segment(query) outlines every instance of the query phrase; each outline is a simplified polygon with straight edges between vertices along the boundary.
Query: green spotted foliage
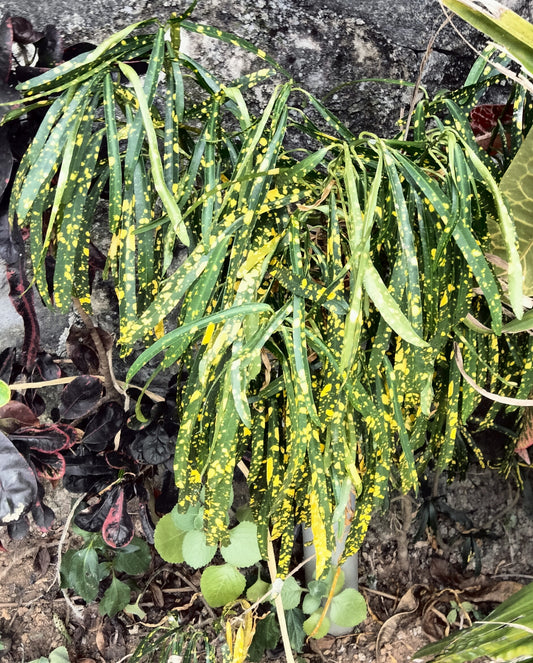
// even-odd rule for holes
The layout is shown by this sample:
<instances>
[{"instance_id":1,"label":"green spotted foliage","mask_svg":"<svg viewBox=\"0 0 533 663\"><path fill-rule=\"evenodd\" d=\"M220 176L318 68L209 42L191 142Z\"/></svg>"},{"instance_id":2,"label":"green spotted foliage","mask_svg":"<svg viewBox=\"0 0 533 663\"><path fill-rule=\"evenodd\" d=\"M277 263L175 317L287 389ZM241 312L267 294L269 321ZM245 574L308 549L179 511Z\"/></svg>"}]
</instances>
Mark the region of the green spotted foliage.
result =
<instances>
[{"instance_id":1,"label":"green spotted foliage","mask_svg":"<svg viewBox=\"0 0 533 663\"><path fill-rule=\"evenodd\" d=\"M209 545L228 544L227 518L235 466L246 455L250 460L248 483L261 552L266 557L268 533L280 541L280 573L288 571L296 521L313 527L320 569L326 569L338 528L351 519L345 555L355 552L363 540L373 508L386 497L390 485L405 491L417 488L419 475L430 465L453 471L462 467L468 454L480 455L467 426L482 397L465 381L454 358L454 343L461 348L466 372L485 389L518 398L527 397L533 386L530 335L505 335L505 314L522 318L522 277L515 227L497 186L502 170L476 143L467 116L498 75L489 64L477 65L463 91L422 100L415 109L409 134L386 139L366 133L354 136L317 98L300 89L266 53L235 37L176 16L160 27L153 20L128 27L88 53L21 85L25 104L46 103L49 111L19 168L11 201L11 217L30 230L29 242L37 287L45 301L64 309L75 295L90 312L88 254L95 212L101 197L107 197L110 247L106 270L113 277L120 310L120 345L125 356L141 343L146 350L131 363L128 381L150 360L159 360L157 371L178 368L187 379L179 396L180 421L174 466L180 510L197 503L205 486L204 530ZM180 50L180 30L199 32L246 50L263 60L266 67L225 84ZM499 228L499 245L508 264L505 287L486 256L490 245L487 217ZM528 100L523 94L515 106L515 142L520 143L530 123ZM53 298L48 293L44 259L54 257ZM259 84L267 101L258 112L252 89ZM146 61L148 70L141 81L131 61ZM501 405L494 404L479 426L489 426ZM351 489L357 494L355 514L349 511ZM177 315L177 325L168 328L168 317ZM185 258L175 261L177 248Z\"/></svg>"}]
</instances>

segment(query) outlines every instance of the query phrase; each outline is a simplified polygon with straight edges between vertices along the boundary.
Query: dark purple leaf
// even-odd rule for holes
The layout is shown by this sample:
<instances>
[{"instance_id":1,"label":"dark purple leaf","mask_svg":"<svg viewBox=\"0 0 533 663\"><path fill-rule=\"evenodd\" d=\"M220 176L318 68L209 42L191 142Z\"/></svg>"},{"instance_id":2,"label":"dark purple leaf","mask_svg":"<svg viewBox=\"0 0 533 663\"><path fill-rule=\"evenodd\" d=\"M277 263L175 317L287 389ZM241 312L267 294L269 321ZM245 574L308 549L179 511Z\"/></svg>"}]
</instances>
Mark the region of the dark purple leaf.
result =
<instances>
[{"instance_id":1,"label":"dark purple leaf","mask_svg":"<svg viewBox=\"0 0 533 663\"><path fill-rule=\"evenodd\" d=\"M121 487L116 498L116 499L111 507L102 527L102 535L105 542L110 546L114 548L120 548L124 547L130 543L134 535L134 527L133 522L127 510L127 503L124 491Z\"/></svg>"},{"instance_id":2,"label":"dark purple leaf","mask_svg":"<svg viewBox=\"0 0 533 663\"><path fill-rule=\"evenodd\" d=\"M34 450L29 453L28 457L35 470L36 474L41 477L51 481L56 481L62 478L65 473L66 462L64 457L59 453L46 453Z\"/></svg>"},{"instance_id":3,"label":"dark purple leaf","mask_svg":"<svg viewBox=\"0 0 533 663\"><path fill-rule=\"evenodd\" d=\"M30 21L20 16L12 16L11 20L13 31L13 40L23 45L27 45L31 43L34 43L43 37L43 32L35 31Z\"/></svg>"},{"instance_id":4,"label":"dark purple leaf","mask_svg":"<svg viewBox=\"0 0 533 663\"><path fill-rule=\"evenodd\" d=\"M63 60L63 41L57 29L54 25L47 25L44 29L44 35L36 44L39 58L37 63L39 67L43 67L50 68L55 66Z\"/></svg>"},{"instance_id":5,"label":"dark purple leaf","mask_svg":"<svg viewBox=\"0 0 533 663\"><path fill-rule=\"evenodd\" d=\"M0 379L9 384L11 380L16 353L16 347L11 347L3 350L0 354Z\"/></svg>"},{"instance_id":6,"label":"dark purple leaf","mask_svg":"<svg viewBox=\"0 0 533 663\"><path fill-rule=\"evenodd\" d=\"M29 531L29 522L26 516L23 516L17 520L13 522L8 523L7 528L8 534L12 540L19 540L24 539L27 535Z\"/></svg>"},{"instance_id":7,"label":"dark purple leaf","mask_svg":"<svg viewBox=\"0 0 533 663\"><path fill-rule=\"evenodd\" d=\"M48 71L48 68L44 67L40 67L32 66L21 65L16 67L14 76L15 76L17 82L21 83L36 77Z\"/></svg>"},{"instance_id":8,"label":"dark purple leaf","mask_svg":"<svg viewBox=\"0 0 533 663\"><path fill-rule=\"evenodd\" d=\"M99 366L98 355L91 340L89 330L82 328L73 325L70 329L66 342L67 355L81 372L89 374L94 374L98 373Z\"/></svg>"},{"instance_id":9,"label":"dark purple leaf","mask_svg":"<svg viewBox=\"0 0 533 663\"><path fill-rule=\"evenodd\" d=\"M71 383L66 386L61 395L60 401L60 414L63 419L71 420L76 419L85 415L97 404L101 397L103 388L101 381L97 378L85 375L77 378Z\"/></svg>"},{"instance_id":10,"label":"dark purple leaf","mask_svg":"<svg viewBox=\"0 0 533 663\"><path fill-rule=\"evenodd\" d=\"M44 503L44 489L42 484L38 483L38 496L34 504L31 509L31 514L36 525L41 532L48 532L52 526L55 516L53 510Z\"/></svg>"},{"instance_id":11,"label":"dark purple leaf","mask_svg":"<svg viewBox=\"0 0 533 663\"><path fill-rule=\"evenodd\" d=\"M13 31L11 19L5 15L0 24L0 81L7 81L8 79L11 68L12 53Z\"/></svg>"},{"instance_id":12,"label":"dark purple leaf","mask_svg":"<svg viewBox=\"0 0 533 663\"><path fill-rule=\"evenodd\" d=\"M46 453L52 453L68 449L78 442L81 434L79 430L66 424L52 424L52 425L40 428L27 427L19 429L12 437L13 441L20 450L31 449Z\"/></svg>"},{"instance_id":13,"label":"dark purple leaf","mask_svg":"<svg viewBox=\"0 0 533 663\"><path fill-rule=\"evenodd\" d=\"M94 44L86 42L79 42L79 43L71 45L65 48L63 55L63 59L66 61L78 56L84 53L89 52L95 49L96 47Z\"/></svg>"},{"instance_id":14,"label":"dark purple leaf","mask_svg":"<svg viewBox=\"0 0 533 663\"><path fill-rule=\"evenodd\" d=\"M153 544L154 542L154 538L155 526L152 519L149 508L146 504L139 504L139 516L143 532L146 539L148 543Z\"/></svg>"},{"instance_id":15,"label":"dark purple leaf","mask_svg":"<svg viewBox=\"0 0 533 663\"><path fill-rule=\"evenodd\" d=\"M117 472L108 466L103 458L97 458L91 455L86 455L82 456L67 456L66 461L65 475L63 479L63 484L66 490L75 493L80 493L97 492L103 489L115 480L117 476Z\"/></svg>"},{"instance_id":16,"label":"dark purple leaf","mask_svg":"<svg viewBox=\"0 0 533 663\"><path fill-rule=\"evenodd\" d=\"M60 378L61 376L61 369L54 361L53 357L49 354L45 352L39 352L35 364L32 374L33 381L39 380L40 381L48 381Z\"/></svg>"},{"instance_id":17,"label":"dark purple leaf","mask_svg":"<svg viewBox=\"0 0 533 663\"><path fill-rule=\"evenodd\" d=\"M102 527L111 508L117 499L118 493L121 489L119 485L115 487L103 494L99 500L94 504L85 508L77 513L74 519L75 524L83 530L91 532L97 532L101 531Z\"/></svg>"},{"instance_id":18,"label":"dark purple leaf","mask_svg":"<svg viewBox=\"0 0 533 663\"><path fill-rule=\"evenodd\" d=\"M99 408L97 412L90 420L85 429L85 433L82 441L85 447L89 448L93 451L101 451L112 446L115 437L122 427L125 418L123 409L117 402L107 402Z\"/></svg>"},{"instance_id":19,"label":"dark purple leaf","mask_svg":"<svg viewBox=\"0 0 533 663\"><path fill-rule=\"evenodd\" d=\"M1 199L8 184L11 178L13 163L13 159L5 128L0 126L0 199Z\"/></svg>"},{"instance_id":20,"label":"dark purple leaf","mask_svg":"<svg viewBox=\"0 0 533 663\"><path fill-rule=\"evenodd\" d=\"M23 392L16 395L16 400L24 403L34 412L35 416L39 417L45 412L46 408L46 404L43 398L37 390L33 389L33 390L28 389Z\"/></svg>"},{"instance_id":21,"label":"dark purple leaf","mask_svg":"<svg viewBox=\"0 0 533 663\"><path fill-rule=\"evenodd\" d=\"M146 488L141 484L136 484L135 491L139 501L138 511L141 524L145 537L148 543L153 544L154 542L154 538L155 526L153 522L148 504L149 504L149 497Z\"/></svg>"},{"instance_id":22,"label":"dark purple leaf","mask_svg":"<svg viewBox=\"0 0 533 663\"><path fill-rule=\"evenodd\" d=\"M33 472L24 458L5 435L0 432L0 523L5 524L16 521L30 509L38 494L37 482Z\"/></svg>"},{"instance_id":23,"label":"dark purple leaf","mask_svg":"<svg viewBox=\"0 0 533 663\"><path fill-rule=\"evenodd\" d=\"M135 439L130 446L131 454L138 462L153 465L157 465L162 463L169 459L174 453L174 440L169 434L165 428L163 422L159 422L138 433Z\"/></svg>"},{"instance_id":24,"label":"dark purple leaf","mask_svg":"<svg viewBox=\"0 0 533 663\"><path fill-rule=\"evenodd\" d=\"M105 458L108 465L112 468L116 470L123 470L131 472L135 472L135 466L134 462L129 454L128 455L120 451L111 451L105 454Z\"/></svg>"},{"instance_id":25,"label":"dark purple leaf","mask_svg":"<svg viewBox=\"0 0 533 663\"><path fill-rule=\"evenodd\" d=\"M81 328L74 325L70 328L66 343L67 355L73 362L78 369L84 373L94 374L98 374L100 370L98 356L90 331L85 328ZM113 347L113 338L111 335L100 328L96 328L105 350L108 351Z\"/></svg>"},{"instance_id":26,"label":"dark purple leaf","mask_svg":"<svg viewBox=\"0 0 533 663\"><path fill-rule=\"evenodd\" d=\"M167 470L164 471L160 494L156 496L155 505L155 511L159 514L168 514L174 507L178 500L178 491L174 479L174 472Z\"/></svg>"},{"instance_id":27,"label":"dark purple leaf","mask_svg":"<svg viewBox=\"0 0 533 663\"><path fill-rule=\"evenodd\" d=\"M24 339L22 352L26 370L31 373L40 347L40 330L33 302L33 293L26 278L24 263L24 245L20 237L20 233L16 229L12 235L13 244L18 250L16 263L9 260L6 272L10 288L9 296L14 307L24 320Z\"/></svg>"}]
</instances>

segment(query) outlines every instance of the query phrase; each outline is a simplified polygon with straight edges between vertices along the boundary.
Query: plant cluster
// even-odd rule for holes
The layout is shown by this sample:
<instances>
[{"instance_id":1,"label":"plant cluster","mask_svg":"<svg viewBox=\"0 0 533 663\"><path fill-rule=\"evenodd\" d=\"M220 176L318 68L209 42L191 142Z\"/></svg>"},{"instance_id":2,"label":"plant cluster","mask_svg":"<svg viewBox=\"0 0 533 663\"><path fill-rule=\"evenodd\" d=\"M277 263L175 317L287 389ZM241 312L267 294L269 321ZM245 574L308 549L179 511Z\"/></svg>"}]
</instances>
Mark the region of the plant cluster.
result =
<instances>
[{"instance_id":1,"label":"plant cluster","mask_svg":"<svg viewBox=\"0 0 533 663\"><path fill-rule=\"evenodd\" d=\"M289 574L295 524L312 527L316 552L316 581L288 612L315 637L327 627L326 607L335 619L360 599L343 588L330 556L346 524L349 530L342 559L360 549L373 509L386 499L390 487L415 492L425 470L460 472L472 456L484 462L473 433L492 426L503 411L526 404L533 385L531 313L524 314L523 274L532 275L520 208L530 203L515 180L530 158L533 112L528 86L514 84L504 105L481 105L486 90L500 82L509 57L491 46L475 64L462 90L422 97L397 137L385 139L367 132L357 136L260 49L225 32L189 20L193 7L162 25L152 19L125 28L96 47L86 45L67 60L56 43L53 68L12 74L11 41L40 43L40 34L8 17L1 25L0 102L11 104L2 119L0 139L8 142L12 127L28 128L28 148L18 156L6 150L1 222L5 232L13 300L27 322L21 374L30 383L36 367L47 365L47 380L62 380L54 363L38 356L38 332L20 248L28 246L37 291L46 304L65 310L74 302L89 331L70 330L68 353L83 374L65 386L53 426L40 426L34 404L20 401L6 437L0 439L8 480L0 485L0 522L23 527L28 509L50 525L35 475L48 474L85 498L74 522L87 533L83 549L66 557L63 577L87 599L97 596L100 580L113 574L103 611L112 614L126 601L126 590L113 573L133 559L134 529L127 502L138 499L146 537L151 542L156 514L155 544L163 558L204 567L201 590L210 604L250 614L242 597L248 581L239 569L272 558L275 541L279 576ZM204 34L263 59L266 66L227 84L180 50L181 30ZM115 380L107 357L113 342L90 322L92 281L96 270L113 279L118 306L121 354L134 354L124 385ZM273 636L269 622L241 620L234 633L228 616L227 643L232 657L247 651L254 631ZM230 518L235 467L244 467L252 516L236 525ZM107 203L108 258L94 244L92 231L101 200ZM531 442L527 435L510 442L506 462L514 467ZM165 396L149 393L152 380L160 374L173 376ZM142 367L155 366L142 390L131 386ZM155 481L161 491L154 510L149 509L149 484ZM269 97L257 112L253 91L259 85ZM105 543L121 552L101 563ZM4 382L14 379L8 351ZM172 628L163 636L174 647L178 637ZM247 600L261 598L248 586ZM209 565L217 553L225 564Z\"/></svg>"},{"instance_id":2,"label":"plant cluster","mask_svg":"<svg viewBox=\"0 0 533 663\"><path fill-rule=\"evenodd\" d=\"M357 551L375 503L385 497L389 480L405 491L417 487L418 473L431 463L442 469L460 463L474 445L466 425L482 397L463 377L457 356L462 350L466 375L504 394L525 399L531 388L529 335L502 335L505 302L522 318L522 275L514 227L496 182L499 167L477 144L468 119L487 87L501 75L483 63L476 67L463 90L417 104L411 136L388 140L371 135L355 136L316 99L289 81L275 86L263 112L254 117L245 100L245 91L274 74L274 63L260 51L221 32L179 17L150 33L130 35L154 21L125 28L96 49L18 86L25 102L6 116L10 120L38 106L48 111L15 177L9 215L28 228L36 284L43 299L64 309L74 295L89 310L90 296L87 256L95 205L108 188L111 244L106 270L115 275L123 353L142 340L150 346L130 367L129 381L148 360L161 358L156 373L177 365L185 379L178 395L174 472L181 510L197 502L205 486L204 526L209 545L229 541L225 515L229 509L234 466L248 453L250 498L262 556L266 556L268 531L280 541L279 572L287 573L295 521L313 527L318 553L318 575L325 570L352 486L359 498L345 553ZM271 66L226 85L178 50L181 29L196 31L248 48ZM509 265L507 293L485 255L491 248L488 217L497 225ZM517 150L531 121L524 89L513 89L513 149ZM313 140L318 147L300 154L284 149L286 134ZM171 270L174 247L180 243L189 248L184 262ZM190 104L186 84L194 83L205 93L205 100ZM147 61L143 84L127 60ZM179 305L176 329L166 331L164 322ZM494 405L485 421L492 421L501 404Z\"/></svg>"}]
</instances>

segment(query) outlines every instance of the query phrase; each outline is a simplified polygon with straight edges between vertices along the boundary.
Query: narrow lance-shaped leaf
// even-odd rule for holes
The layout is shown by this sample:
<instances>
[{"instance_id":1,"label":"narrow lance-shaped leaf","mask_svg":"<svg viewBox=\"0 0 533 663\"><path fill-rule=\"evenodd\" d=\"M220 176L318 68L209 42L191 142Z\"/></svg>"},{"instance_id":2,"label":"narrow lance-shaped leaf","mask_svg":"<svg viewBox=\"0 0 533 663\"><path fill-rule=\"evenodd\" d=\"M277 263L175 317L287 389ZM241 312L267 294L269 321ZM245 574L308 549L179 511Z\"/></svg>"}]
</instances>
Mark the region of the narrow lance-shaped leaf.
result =
<instances>
[{"instance_id":1,"label":"narrow lance-shaped leaf","mask_svg":"<svg viewBox=\"0 0 533 663\"><path fill-rule=\"evenodd\" d=\"M408 342L418 347L424 348L429 347L427 342L419 336L413 328L411 324L401 310L398 304L390 294L382 280L381 276L372 263L368 263L364 276L364 286L366 291L383 317L392 329L400 336Z\"/></svg>"},{"instance_id":2,"label":"narrow lance-shaped leaf","mask_svg":"<svg viewBox=\"0 0 533 663\"><path fill-rule=\"evenodd\" d=\"M188 247L190 242L187 230L183 222L180 211L171 192L168 189L165 183L162 164L158 146L157 137L143 89L138 76L134 70L130 66L123 63L118 63L121 70L131 83L136 93L139 103L139 107L142 115L149 147L149 152L152 169L152 175L155 187L168 214L174 229L181 242Z\"/></svg>"},{"instance_id":3,"label":"narrow lance-shaped leaf","mask_svg":"<svg viewBox=\"0 0 533 663\"><path fill-rule=\"evenodd\" d=\"M523 314L522 285L523 273L519 253L517 247L517 239L516 230L497 184L487 169L473 150L466 146L468 156L490 190L496 204L501 235L507 255L508 267L507 271L509 290L509 296L512 308L517 318L521 319Z\"/></svg>"},{"instance_id":4,"label":"narrow lance-shaped leaf","mask_svg":"<svg viewBox=\"0 0 533 663\"><path fill-rule=\"evenodd\" d=\"M109 170L109 214L110 228L112 232L116 232L120 220L122 203L122 173L119 143L116 120L116 110L112 79L110 73L107 73L104 79L104 94L103 105L106 128L107 147Z\"/></svg>"}]
</instances>

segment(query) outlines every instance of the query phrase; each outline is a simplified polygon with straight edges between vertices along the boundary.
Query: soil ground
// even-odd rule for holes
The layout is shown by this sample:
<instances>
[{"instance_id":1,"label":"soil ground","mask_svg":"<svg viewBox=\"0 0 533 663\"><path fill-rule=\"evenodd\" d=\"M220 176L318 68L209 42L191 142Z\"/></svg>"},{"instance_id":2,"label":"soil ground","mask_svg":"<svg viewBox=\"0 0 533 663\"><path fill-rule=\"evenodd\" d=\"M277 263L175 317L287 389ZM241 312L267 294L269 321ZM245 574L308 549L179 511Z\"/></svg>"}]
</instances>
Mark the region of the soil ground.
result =
<instances>
[{"instance_id":1,"label":"soil ground","mask_svg":"<svg viewBox=\"0 0 533 663\"><path fill-rule=\"evenodd\" d=\"M472 468L464 480L438 486L438 494L447 496L441 503L438 533L419 532L421 498L399 497L391 501L389 512L374 518L360 555L360 589L367 600L370 615L351 635L335 638L329 637L306 644L302 657L309 663L409 663L420 647L475 619L474 610L484 616L499 603L532 579L533 506L526 493L522 494L511 480L505 480L494 470ZM2 541L8 551L0 554L0 637L5 649L0 652L1 663L24 663L49 654L55 647L66 645L72 663L116 663L127 661L137 644L150 630L150 626L161 622L170 608L179 610L185 622L189 620L211 631L213 620L199 594L199 574L184 566L171 566L156 558L153 575L138 580L138 585L146 589L139 604L148 616L143 620L121 613L112 619L99 616L97 604L86 606L80 598L70 595L71 604L79 613L78 618L54 581L61 533L70 508L70 498L60 488L48 495L48 502L56 512L57 522L46 536L34 531L23 541ZM471 555L466 567L462 564L461 552L465 542L479 545L479 555ZM448 618L453 607L465 602L469 610L458 613L454 625ZM268 653L264 660L285 660L279 649ZM77 541L66 536L63 550ZM480 574L475 573L476 562L481 564ZM532 471L526 470L527 488Z\"/></svg>"}]
</instances>

